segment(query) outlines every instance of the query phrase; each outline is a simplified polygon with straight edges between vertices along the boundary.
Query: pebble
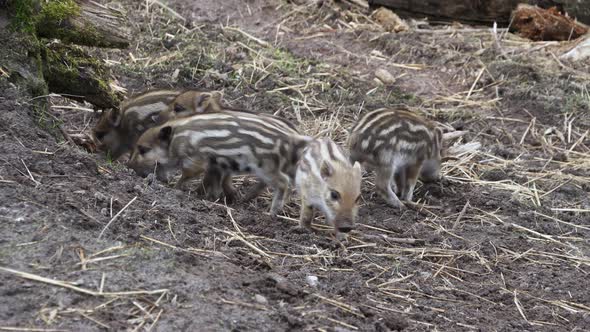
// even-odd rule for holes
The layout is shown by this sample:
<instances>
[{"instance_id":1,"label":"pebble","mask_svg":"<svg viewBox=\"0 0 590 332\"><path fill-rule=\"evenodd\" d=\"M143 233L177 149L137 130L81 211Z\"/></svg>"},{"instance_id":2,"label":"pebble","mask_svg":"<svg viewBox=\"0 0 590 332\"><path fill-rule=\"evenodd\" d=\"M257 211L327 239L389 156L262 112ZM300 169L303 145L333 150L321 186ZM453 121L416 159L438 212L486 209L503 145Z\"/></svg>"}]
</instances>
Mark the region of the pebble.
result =
<instances>
[{"instance_id":1,"label":"pebble","mask_svg":"<svg viewBox=\"0 0 590 332\"><path fill-rule=\"evenodd\" d=\"M144 181L149 185L151 185L156 179L155 175L153 174L155 173L150 173L145 179Z\"/></svg>"},{"instance_id":2,"label":"pebble","mask_svg":"<svg viewBox=\"0 0 590 332\"><path fill-rule=\"evenodd\" d=\"M95 192L94 195L94 197L97 201L102 202L108 200L108 197L105 195L99 192Z\"/></svg>"},{"instance_id":3,"label":"pebble","mask_svg":"<svg viewBox=\"0 0 590 332\"><path fill-rule=\"evenodd\" d=\"M318 283L318 277L316 276L311 275L306 277L306 282L312 287L317 287Z\"/></svg>"},{"instance_id":4,"label":"pebble","mask_svg":"<svg viewBox=\"0 0 590 332\"><path fill-rule=\"evenodd\" d=\"M268 302L268 300L263 296L259 294L256 294L254 298L256 302L258 302L260 304L267 304Z\"/></svg>"}]
</instances>

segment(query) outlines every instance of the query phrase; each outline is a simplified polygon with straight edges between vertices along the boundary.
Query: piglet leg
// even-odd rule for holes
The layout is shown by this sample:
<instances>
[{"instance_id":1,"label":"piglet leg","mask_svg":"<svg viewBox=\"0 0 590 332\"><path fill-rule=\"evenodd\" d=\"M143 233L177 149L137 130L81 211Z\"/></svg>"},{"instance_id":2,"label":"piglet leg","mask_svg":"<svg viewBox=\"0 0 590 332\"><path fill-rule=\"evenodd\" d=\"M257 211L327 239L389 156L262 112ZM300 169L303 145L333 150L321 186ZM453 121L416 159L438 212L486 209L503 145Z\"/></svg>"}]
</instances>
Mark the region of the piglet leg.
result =
<instances>
[{"instance_id":1,"label":"piglet leg","mask_svg":"<svg viewBox=\"0 0 590 332\"><path fill-rule=\"evenodd\" d=\"M387 202L391 206L395 208L403 209L404 207L402 203L398 197L392 189L393 167L389 166L378 167L376 174L376 187L379 193Z\"/></svg>"}]
</instances>

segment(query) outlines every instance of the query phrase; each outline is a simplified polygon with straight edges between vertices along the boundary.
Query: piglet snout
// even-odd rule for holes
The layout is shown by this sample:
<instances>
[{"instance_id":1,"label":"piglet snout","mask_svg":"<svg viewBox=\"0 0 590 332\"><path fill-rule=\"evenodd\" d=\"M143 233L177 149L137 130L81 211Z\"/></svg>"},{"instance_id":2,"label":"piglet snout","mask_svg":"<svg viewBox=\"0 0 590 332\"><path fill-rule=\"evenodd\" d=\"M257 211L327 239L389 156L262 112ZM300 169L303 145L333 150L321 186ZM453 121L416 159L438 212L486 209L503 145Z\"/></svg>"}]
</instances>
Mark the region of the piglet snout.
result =
<instances>
[{"instance_id":1,"label":"piglet snout","mask_svg":"<svg viewBox=\"0 0 590 332\"><path fill-rule=\"evenodd\" d=\"M344 233L348 233L354 229L352 226L342 226L337 228L338 232Z\"/></svg>"}]
</instances>

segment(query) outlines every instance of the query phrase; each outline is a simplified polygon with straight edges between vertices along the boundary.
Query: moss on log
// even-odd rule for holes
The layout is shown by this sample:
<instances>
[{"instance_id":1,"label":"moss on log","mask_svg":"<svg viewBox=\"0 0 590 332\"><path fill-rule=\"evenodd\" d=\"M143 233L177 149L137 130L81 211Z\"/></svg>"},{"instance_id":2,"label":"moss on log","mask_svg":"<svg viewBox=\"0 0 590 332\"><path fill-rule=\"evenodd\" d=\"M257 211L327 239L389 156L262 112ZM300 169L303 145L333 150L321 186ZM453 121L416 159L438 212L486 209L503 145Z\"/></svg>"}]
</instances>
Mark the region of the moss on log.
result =
<instances>
[{"instance_id":1,"label":"moss on log","mask_svg":"<svg viewBox=\"0 0 590 332\"><path fill-rule=\"evenodd\" d=\"M0 5L0 17L4 17L0 23L10 21L14 37L28 41L22 45L29 45L33 50L18 56L21 62L28 58L36 60L37 71L34 76L27 71L16 71L16 76L28 81L34 96L47 95L49 91L80 100L85 100L101 108L116 108L123 97L110 86L111 77L109 69L99 60L93 58L79 47L66 45L70 43L101 47L125 47L129 43L123 15L117 11L110 9L88 0L13 0L4 5L10 10L4 12ZM57 43L47 41L38 37L58 38L62 41Z\"/></svg>"},{"instance_id":2,"label":"moss on log","mask_svg":"<svg viewBox=\"0 0 590 332\"><path fill-rule=\"evenodd\" d=\"M73 99L85 100L101 108L113 108L118 106L123 96L115 92L110 86L111 74L109 69L99 60L92 57L79 47L56 42L48 45L43 50L43 72L50 91L61 94L64 94Z\"/></svg>"},{"instance_id":3,"label":"moss on log","mask_svg":"<svg viewBox=\"0 0 590 332\"><path fill-rule=\"evenodd\" d=\"M129 31L125 28L126 24L124 15L118 11L101 5L93 1L81 0L53 0L43 5L36 19L36 29L39 36L47 38L56 38L61 40L65 43L73 43L79 45L115 48L126 48L129 44Z\"/></svg>"},{"instance_id":4,"label":"moss on log","mask_svg":"<svg viewBox=\"0 0 590 332\"><path fill-rule=\"evenodd\" d=\"M30 104L31 115L41 127L46 128L54 135L58 135L57 131L54 130L53 119L47 116L47 102L45 98L32 98L48 94L48 88L43 76L41 51L42 46L34 36L29 34L16 32L7 28L8 24L8 18L0 12L0 53L0 83L5 84L12 84L18 88L22 97L21 103Z\"/></svg>"},{"instance_id":5,"label":"moss on log","mask_svg":"<svg viewBox=\"0 0 590 332\"><path fill-rule=\"evenodd\" d=\"M62 42L88 46L115 48L124 48L129 45L130 35L127 25L126 18L121 12L104 6L90 0L13 0L8 3L8 7L12 13L12 26L18 30L35 34L44 38L54 38L62 40Z\"/></svg>"}]
</instances>

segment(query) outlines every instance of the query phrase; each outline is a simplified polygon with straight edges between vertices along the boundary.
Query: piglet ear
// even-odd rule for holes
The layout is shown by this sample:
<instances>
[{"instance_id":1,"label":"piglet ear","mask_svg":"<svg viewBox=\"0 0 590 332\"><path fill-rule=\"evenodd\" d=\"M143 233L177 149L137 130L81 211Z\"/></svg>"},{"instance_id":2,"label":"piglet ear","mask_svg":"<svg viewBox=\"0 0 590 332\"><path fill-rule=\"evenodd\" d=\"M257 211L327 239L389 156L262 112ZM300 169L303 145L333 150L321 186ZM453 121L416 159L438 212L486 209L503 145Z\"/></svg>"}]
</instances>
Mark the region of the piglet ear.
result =
<instances>
[{"instance_id":1,"label":"piglet ear","mask_svg":"<svg viewBox=\"0 0 590 332\"><path fill-rule=\"evenodd\" d=\"M443 138L443 132L442 128L438 127L436 127L435 130L435 135L437 142L442 142Z\"/></svg>"},{"instance_id":2,"label":"piglet ear","mask_svg":"<svg viewBox=\"0 0 590 332\"><path fill-rule=\"evenodd\" d=\"M320 168L320 173L323 179L326 179L332 176L333 172L333 167L327 161L323 161Z\"/></svg>"},{"instance_id":3,"label":"piglet ear","mask_svg":"<svg viewBox=\"0 0 590 332\"><path fill-rule=\"evenodd\" d=\"M195 109L197 113L204 113L208 105L208 102L211 97L211 93L197 93L194 100Z\"/></svg>"},{"instance_id":4,"label":"piglet ear","mask_svg":"<svg viewBox=\"0 0 590 332\"><path fill-rule=\"evenodd\" d=\"M166 126L160 129L158 137L159 139L160 140L164 142L168 142L171 140L172 134L172 127L170 126Z\"/></svg>"},{"instance_id":5,"label":"piglet ear","mask_svg":"<svg viewBox=\"0 0 590 332\"><path fill-rule=\"evenodd\" d=\"M211 99L218 104L221 104L221 102L223 98L223 92L221 91L213 91L209 94L211 94Z\"/></svg>"},{"instance_id":6,"label":"piglet ear","mask_svg":"<svg viewBox=\"0 0 590 332\"><path fill-rule=\"evenodd\" d=\"M359 176L360 177L362 172L360 163L358 161L354 163L353 168L353 169L355 176Z\"/></svg>"}]
</instances>

